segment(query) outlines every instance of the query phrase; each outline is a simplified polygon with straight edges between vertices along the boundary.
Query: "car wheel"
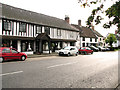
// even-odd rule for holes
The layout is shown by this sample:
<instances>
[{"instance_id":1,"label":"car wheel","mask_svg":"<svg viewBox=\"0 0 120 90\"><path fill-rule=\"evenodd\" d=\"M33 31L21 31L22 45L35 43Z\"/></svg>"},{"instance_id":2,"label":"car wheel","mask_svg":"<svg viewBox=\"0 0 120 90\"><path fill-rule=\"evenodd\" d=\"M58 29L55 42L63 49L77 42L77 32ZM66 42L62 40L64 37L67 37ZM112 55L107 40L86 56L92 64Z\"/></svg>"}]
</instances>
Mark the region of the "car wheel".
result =
<instances>
[{"instance_id":1,"label":"car wheel","mask_svg":"<svg viewBox=\"0 0 120 90\"><path fill-rule=\"evenodd\" d=\"M24 61L25 61L26 57L23 55L22 57L21 55L21 60Z\"/></svg>"},{"instance_id":2,"label":"car wheel","mask_svg":"<svg viewBox=\"0 0 120 90\"><path fill-rule=\"evenodd\" d=\"M80 50L79 53L80 54L81 54Z\"/></svg>"},{"instance_id":3,"label":"car wheel","mask_svg":"<svg viewBox=\"0 0 120 90\"><path fill-rule=\"evenodd\" d=\"M60 56L61 56L60 52L59 55Z\"/></svg>"},{"instance_id":4,"label":"car wheel","mask_svg":"<svg viewBox=\"0 0 120 90\"><path fill-rule=\"evenodd\" d=\"M84 55L88 54L86 53L88 52L84 52Z\"/></svg>"},{"instance_id":5,"label":"car wheel","mask_svg":"<svg viewBox=\"0 0 120 90\"><path fill-rule=\"evenodd\" d=\"M0 62L1 64L4 60L3 56L1 59L0 57Z\"/></svg>"},{"instance_id":6,"label":"car wheel","mask_svg":"<svg viewBox=\"0 0 120 90\"><path fill-rule=\"evenodd\" d=\"M78 56L78 52L77 51L76 56Z\"/></svg>"},{"instance_id":7,"label":"car wheel","mask_svg":"<svg viewBox=\"0 0 120 90\"><path fill-rule=\"evenodd\" d=\"M90 53L93 54L93 52Z\"/></svg>"},{"instance_id":8,"label":"car wheel","mask_svg":"<svg viewBox=\"0 0 120 90\"><path fill-rule=\"evenodd\" d=\"M68 56L70 56L70 53L68 53Z\"/></svg>"}]
</instances>

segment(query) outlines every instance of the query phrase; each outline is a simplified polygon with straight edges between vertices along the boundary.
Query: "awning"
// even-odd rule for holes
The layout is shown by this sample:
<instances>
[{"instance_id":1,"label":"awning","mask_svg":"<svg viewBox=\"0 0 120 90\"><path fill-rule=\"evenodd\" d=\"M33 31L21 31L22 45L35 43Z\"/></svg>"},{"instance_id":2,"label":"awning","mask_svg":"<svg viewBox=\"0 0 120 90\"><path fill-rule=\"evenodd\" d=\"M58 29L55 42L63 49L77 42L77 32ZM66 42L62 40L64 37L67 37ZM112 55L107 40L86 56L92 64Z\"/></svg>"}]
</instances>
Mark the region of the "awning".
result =
<instances>
[{"instance_id":1,"label":"awning","mask_svg":"<svg viewBox=\"0 0 120 90\"><path fill-rule=\"evenodd\" d=\"M56 41L61 42L76 42L76 40L66 39L51 39L51 41L55 41L58 42Z\"/></svg>"},{"instance_id":2,"label":"awning","mask_svg":"<svg viewBox=\"0 0 120 90\"><path fill-rule=\"evenodd\" d=\"M39 35L35 38L38 40L51 40L51 38L45 33L40 33L42 34L37 34Z\"/></svg>"}]
</instances>

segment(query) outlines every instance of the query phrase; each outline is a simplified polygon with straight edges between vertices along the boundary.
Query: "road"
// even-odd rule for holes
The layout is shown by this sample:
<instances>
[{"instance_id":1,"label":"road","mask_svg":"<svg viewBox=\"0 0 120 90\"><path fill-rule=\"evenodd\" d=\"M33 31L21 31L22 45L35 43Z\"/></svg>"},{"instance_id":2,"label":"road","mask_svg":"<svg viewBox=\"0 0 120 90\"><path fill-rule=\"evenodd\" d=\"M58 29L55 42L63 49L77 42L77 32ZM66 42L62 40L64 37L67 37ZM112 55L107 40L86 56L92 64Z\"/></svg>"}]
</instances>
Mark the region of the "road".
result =
<instances>
[{"instance_id":1,"label":"road","mask_svg":"<svg viewBox=\"0 0 120 90\"><path fill-rule=\"evenodd\" d=\"M33 58L29 58L25 61L16 61L6 62L2 63L2 74L0 74L0 77L2 77L2 87L5 88L115 88L118 84L118 53L117 51L115 52L96 52L92 55L83 55L67 57L68 56L57 56Z\"/></svg>"}]
</instances>

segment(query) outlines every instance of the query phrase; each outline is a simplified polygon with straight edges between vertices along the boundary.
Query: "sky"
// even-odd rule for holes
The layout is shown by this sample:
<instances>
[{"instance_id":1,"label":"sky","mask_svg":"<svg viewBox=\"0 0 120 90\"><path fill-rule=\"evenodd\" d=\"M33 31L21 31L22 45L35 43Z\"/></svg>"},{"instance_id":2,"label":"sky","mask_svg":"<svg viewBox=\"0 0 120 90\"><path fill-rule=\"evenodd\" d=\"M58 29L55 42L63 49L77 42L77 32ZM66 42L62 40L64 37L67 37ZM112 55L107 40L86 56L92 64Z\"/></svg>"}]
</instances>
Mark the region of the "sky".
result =
<instances>
[{"instance_id":1,"label":"sky","mask_svg":"<svg viewBox=\"0 0 120 90\"><path fill-rule=\"evenodd\" d=\"M65 17L65 15L69 16L70 20L70 24L78 24L78 20L81 20L82 21L82 25L84 26L87 24L85 23L87 19L91 14L92 9L97 7L94 5L92 7L88 7L84 8L80 6L80 3L78 3L78 0L1 0L0 2L6 4L16 7L21 8L27 10L33 11L39 13L40 13L51 16L56 17L62 19L66 18ZM105 36L109 33L114 33L116 29L116 27L113 27L109 29L104 29L102 24L95 26L95 30L96 30L104 36ZM105 5L105 9L112 5L114 3L107 0L110 2L106 2ZM103 23L108 20L108 18L104 18L106 19L101 23ZM115 1L117 0L113 0Z\"/></svg>"}]
</instances>

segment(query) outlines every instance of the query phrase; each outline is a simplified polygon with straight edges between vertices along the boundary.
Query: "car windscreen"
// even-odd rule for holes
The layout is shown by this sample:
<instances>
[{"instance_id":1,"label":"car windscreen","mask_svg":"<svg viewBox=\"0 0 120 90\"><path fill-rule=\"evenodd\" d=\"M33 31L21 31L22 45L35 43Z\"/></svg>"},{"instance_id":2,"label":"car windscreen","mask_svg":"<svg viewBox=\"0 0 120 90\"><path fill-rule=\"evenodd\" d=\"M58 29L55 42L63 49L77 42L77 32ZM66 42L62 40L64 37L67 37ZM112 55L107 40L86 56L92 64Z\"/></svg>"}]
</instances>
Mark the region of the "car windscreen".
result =
<instances>
[{"instance_id":1,"label":"car windscreen","mask_svg":"<svg viewBox=\"0 0 120 90\"><path fill-rule=\"evenodd\" d=\"M66 50L70 50L70 47L65 47L62 49Z\"/></svg>"},{"instance_id":2,"label":"car windscreen","mask_svg":"<svg viewBox=\"0 0 120 90\"><path fill-rule=\"evenodd\" d=\"M81 48L81 50L85 50L85 48Z\"/></svg>"}]
</instances>

